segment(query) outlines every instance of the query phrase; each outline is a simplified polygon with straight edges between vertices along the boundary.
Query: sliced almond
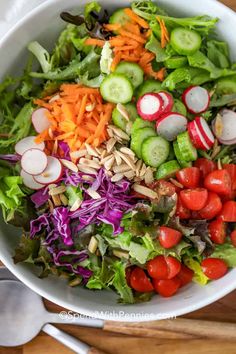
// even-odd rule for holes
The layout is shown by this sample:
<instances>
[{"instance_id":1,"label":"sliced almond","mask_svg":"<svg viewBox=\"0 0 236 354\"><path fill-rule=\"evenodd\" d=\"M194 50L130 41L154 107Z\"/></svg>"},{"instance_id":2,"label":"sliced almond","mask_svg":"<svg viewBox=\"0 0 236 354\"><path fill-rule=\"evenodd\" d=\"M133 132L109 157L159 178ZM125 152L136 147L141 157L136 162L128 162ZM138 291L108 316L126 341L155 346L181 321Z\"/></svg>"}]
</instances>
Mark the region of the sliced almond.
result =
<instances>
[{"instance_id":1,"label":"sliced almond","mask_svg":"<svg viewBox=\"0 0 236 354\"><path fill-rule=\"evenodd\" d=\"M91 176L87 175L83 175L82 178L83 180L93 182L95 179Z\"/></svg>"},{"instance_id":2,"label":"sliced almond","mask_svg":"<svg viewBox=\"0 0 236 354\"><path fill-rule=\"evenodd\" d=\"M127 171L129 172L124 172L124 176L130 180L132 180L135 176L135 172L133 171Z\"/></svg>"},{"instance_id":3,"label":"sliced almond","mask_svg":"<svg viewBox=\"0 0 236 354\"><path fill-rule=\"evenodd\" d=\"M116 161L116 163L118 166L122 164L122 160L120 156L117 151L113 151L115 152L113 153Z\"/></svg>"},{"instance_id":4,"label":"sliced almond","mask_svg":"<svg viewBox=\"0 0 236 354\"><path fill-rule=\"evenodd\" d=\"M90 167L78 164L77 166L78 166L79 171L80 171L87 174L97 175L97 170L94 169Z\"/></svg>"},{"instance_id":5,"label":"sliced almond","mask_svg":"<svg viewBox=\"0 0 236 354\"><path fill-rule=\"evenodd\" d=\"M124 140L130 141L128 140L130 139L128 134L127 134L122 130L113 125L110 125L109 128L114 132L112 133L116 135L114 136L116 136Z\"/></svg>"},{"instance_id":6,"label":"sliced almond","mask_svg":"<svg viewBox=\"0 0 236 354\"><path fill-rule=\"evenodd\" d=\"M49 190L54 188L57 187L57 184L49 184L48 187Z\"/></svg>"},{"instance_id":7,"label":"sliced almond","mask_svg":"<svg viewBox=\"0 0 236 354\"><path fill-rule=\"evenodd\" d=\"M77 210L81 206L82 202L83 201L78 198L71 207L70 210L72 212Z\"/></svg>"},{"instance_id":8,"label":"sliced almond","mask_svg":"<svg viewBox=\"0 0 236 354\"><path fill-rule=\"evenodd\" d=\"M87 154L87 150L86 149L82 149L82 150L75 151L70 153L70 156L71 158L76 160L77 159L86 155Z\"/></svg>"},{"instance_id":9,"label":"sliced almond","mask_svg":"<svg viewBox=\"0 0 236 354\"><path fill-rule=\"evenodd\" d=\"M54 206L51 200L49 199L48 201L50 213L53 213L54 207Z\"/></svg>"},{"instance_id":10,"label":"sliced almond","mask_svg":"<svg viewBox=\"0 0 236 354\"><path fill-rule=\"evenodd\" d=\"M138 160L136 164L136 171L135 169L136 173L137 178L139 176L142 165L142 160Z\"/></svg>"},{"instance_id":11,"label":"sliced almond","mask_svg":"<svg viewBox=\"0 0 236 354\"><path fill-rule=\"evenodd\" d=\"M66 191L66 187L64 186L59 186L57 187L51 188L49 191L49 195L53 196L54 195L58 195L64 193Z\"/></svg>"},{"instance_id":12,"label":"sliced almond","mask_svg":"<svg viewBox=\"0 0 236 354\"><path fill-rule=\"evenodd\" d=\"M92 112L94 109L96 105L95 103L92 103L85 106L87 107L84 109L88 112Z\"/></svg>"},{"instance_id":13,"label":"sliced almond","mask_svg":"<svg viewBox=\"0 0 236 354\"><path fill-rule=\"evenodd\" d=\"M145 185L146 184L151 184L154 180L153 173L151 169L149 168L151 167L148 167L144 176Z\"/></svg>"},{"instance_id":14,"label":"sliced almond","mask_svg":"<svg viewBox=\"0 0 236 354\"><path fill-rule=\"evenodd\" d=\"M104 165L105 169L109 171L112 167L115 160L115 157L113 156L108 160L104 163Z\"/></svg>"},{"instance_id":15,"label":"sliced almond","mask_svg":"<svg viewBox=\"0 0 236 354\"><path fill-rule=\"evenodd\" d=\"M89 243L88 248L88 249L91 253L95 253L97 249L98 245L98 241L95 236L92 236Z\"/></svg>"},{"instance_id":16,"label":"sliced almond","mask_svg":"<svg viewBox=\"0 0 236 354\"><path fill-rule=\"evenodd\" d=\"M64 194L60 194L60 199L63 205L66 206L68 205L68 199Z\"/></svg>"},{"instance_id":17,"label":"sliced almond","mask_svg":"<svg viewBox=\"0 0 236 354\"><path fill-rule=\"evenodd\" d=\"M88 154L87 154L83 157L89 160L91 160L93 156L92 156Z\"/></svg>"},{"instance_id":18,"label":"sliced almond","mask_svg":"<svg viewBox=\"0 0 236 354\"><path fill-rule=\"evenodd\" d=\"M170 182L174 185L179 188L183 188L184 186L179 182L175 179L174 178L170 178Z\"/></svg>"},{"instance_id":19,"label":"sliced almond","mask_svg":"<svg viewBox=\"0 0 236 354\"><path fill-rule=\"evenodd\" d=\"M132 128L133 124L133 122L129 121L126 125L126 133L129 135L131 135Z\"/></svg>"},{"instance_id":20,"label":"sliced almond","mask_svg":"<svg viewBox=\"0 0 236 354\"><path fill-rule=\"evenodd\" d=\"M103 151L103 149L99 147L100 148L96 147L95 149L98 154L99 154L100 156Z\"/></svg>"},{"instance_id":21,"label":"sliced almond","mask_svg":"<svg viewBox=\"0 0 236 354\"><path fill-rule=\"evenodd\" d=\"M56 139L54 143L54 145L52 150L52 154L55 155L57 153L58 147L58 140Z\"/></svg>"},{"instance_id":22,"label":"sliced almond","mask_svg":"<svg viewBox=\"0 0 236 354\"><path fill-rule=\"evenodd\" d=\"M78 277L74 279L69 281L68 285L71 287L73 287L78 286L81 282L82 280L83 279Z\"/></svg>"},{"instance_id":23,"label":"sliced almond","mask_svg":"<svg viewBox=\"0 0 236 354\"><path fill-rule=\"evenodd\" d=\"M85 146L89 155L97 157L99 157L99 155L95 149L96 148L94 148L90 145L86 143L85 142Z\"/></svg>"},{"instance_id":24,"label":"sliced almond","mask_svg":"<svg viewBox=\"0 0 236 354\"><path fill-rule=\"evenodd\" d=\"M107 151L105 150L103 150L100 157L101 159L101 160L105 158L107 155Z\"/></svg>"},{"instance_id":25,"label":"sliced almond","mask_svg":"<svg viewBox=\"0 0 236 354\"><path fill-rule=\"evenodd\" d=\"M54 138L53 132L51 127L49 127L48 130L48 134L51 139L55 139Z\"/></svg>"},{"instance_id":26,"label":"sliced almond","mask_svg":"<svg viewBox=\"0 0 236 354\"><path fill-rule=\"evenodd\" d=\"M217 138L220 138L222 136L223 130L223 124L221 115L218 113L215 120L215 134Z\"/></svg>"},{"instance_id":27,"label":"sliced almond","mask_svg":"<svg viewBox=\"0 0 236 354\"><path fill-rule=\"evenodd\" d=\"M59 99L60 99L60 95L59 94L55 94L57 95L52 96L50 100L47 102L51 103Z\"/></svg>"},{"instance_id":28,"label":"sliced almond","mask_svg":"<svg viewBox=\"0 0 236 354\"><path fill-rule=\"evenodd\" d=\"M87 195L88 193L89 195L92 199L101 199L101 197L99 193L90 188L89 187L86 191Z\"/></svg>"},{"instance_id":29,"label":"sliced almond","mask_svg":"<svg viewBox=\"0 0 236 354\"><path fill-rule=\"evenodd\" d=\"M141 168L140 171L139 175L141 178L144 177L147 169L146 165L143 163Z\"/></svg>"},{"instance_id":30,"label":"sliced almond","mask_svg":"<svg viewBox=\"0 0 236 354\"><path fill-rule=\"evenodd\" d=\"M64 166L70 170L76 173L78 172L78 167L71 161L64 159L60 159L60 161L62 164Z\"/></svg>"},{"instance_id":31,"label":"sliced almond","mask_svg":"<svg viewBox=\"0 0 236 354\"><path fill-rule=\"evenodd\" d=\"M111 178L112 183L113 182L117 182L123 179L124 178L124 174L122 173L118 173L116 174L112 177Z\"/></svg>"},{"instance_id":32,"label":"sliced almond","mask_svg":"<svg viewBox=\"0 0 236 354\"><path fill-rule=\"evenodd\" d=\"M152 199L156 199L158 196L158 194L151 189L147 187L140 185L136 183L132 186L132 189L138 193L139 193Z\"/></svg>"},{"instance_id":33,"label":"sliced almond","mask_svg":"<svg viewBox=\"0 0 236 354\"><path fill-rule=\"evenodd\" d=\"M135 153L130 149L127 147L122 147L120 148L120 152L121 152L132 157L135 157Z\"/></svg>"},{"instance_id":34,"label":"sliced almond","mask_svg":"<svg viewBox=\"0 0 236 354\"><path fill-rule=\"evenodd\" d=\"M96 162L95 161L83 158L81 158L79 162L82 166L83 165L96 169L100 169L100 165Z\"/></svg>"},{"instance_id":35,"label":"sliced almond","mask_svg":"<svg viewBox=\"0 0 236 354\"><path fill-rule=\"evenodd\" d=\"M129 166L126 164L120 164L122 165L114 166L113 169L114 173L122 173L130 171L130 166Z\"/></svg>"},{"instance_id":36,"label":"sliced almond","mask_svg":"<svg viewBox=\"0 0 236 354\"><path fill-rule=\"evenodd\" d=\"M112 130L108 128L107 131L108 135L110 138L114 137L113 131Z\"/></svg>"},{"instance_id":37,"label":"sliced almond","mask_svg":"<svg viewBox=\"0 0 236 354\"><path fill-rule=\"evenodd\" d=\"M124 105L123 105L120 103L118 103L116 107L119 113L120 113L128 122L130 118L127 110Z\"/></svg>"},{"instance_id":38,"label":"sliced almond","mask_svg":"<svg viewBox=\"0 0 236 354\"><path fill-rule=\"evenodd\" d=\"M100 159L96 157L93 157L92 160L98 164L100 164Z\"/></svg>"},{"instance_id":39,"label":"sliced almond","mask_svg":"<svg viewBox=\"0 0 236 354\"><path fill-rule=\"evenodd\" d=\"M107 142L106 147L108 153L110 153L115 145L116 144L116 140L114 138L110 138Z\"/></svg>"},{"instance_id":40,"label":"sliced almond","mask_svg":"<svg viewBox=\"0 0 236 354\"><path fill-rule=\"evenodd\" d=\"M110 154L108 155L102 159L101 159L100 163L101 165L106 164L104 163L113 157L113 154Z\"/></svg>"},{"instance_id":41,"label":"sliced almond","mask_svg":"<svg viewBox=\"0 0 236 354\"><path fill-rule=\"evenodd\" d=\"M130 157L126 155L119 151L117 151L117 153L121 158L122 160L126 162L128 166L130 166L131 169L135 171L136 169L136 167L134 163Z\"/></svg>"},{"instance_id":42,"label":"sliced almond","mask_svg":"<svg viewBox=\"0 0 236 354\"><path fill-rule=\"evenodd\" d=\"M54 204L56 207L61 206L61 201L59 195L52 195L52 199Z\"/></svg>"}]
</instances>

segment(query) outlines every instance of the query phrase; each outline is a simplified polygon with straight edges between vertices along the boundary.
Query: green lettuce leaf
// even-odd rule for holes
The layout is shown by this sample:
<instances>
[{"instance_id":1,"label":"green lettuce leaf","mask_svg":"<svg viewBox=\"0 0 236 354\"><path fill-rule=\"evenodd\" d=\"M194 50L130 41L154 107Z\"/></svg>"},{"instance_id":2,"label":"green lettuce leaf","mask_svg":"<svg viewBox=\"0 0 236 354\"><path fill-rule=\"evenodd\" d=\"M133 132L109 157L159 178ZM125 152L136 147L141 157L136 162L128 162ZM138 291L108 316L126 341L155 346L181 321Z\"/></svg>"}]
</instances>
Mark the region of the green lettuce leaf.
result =
<instances>
[{"instance_id":1,"label":"green lettuce leaf","mask_svg":"<svg viewBox=\"0 0 236 354\"><path fill-rule=\"evenodd\" d=\"M15 250L15 254L13 257L14 263L16 264L20 262L34 263L33 259L38 256L38 252L40 247L40 241L35 239L31 239L25 234L23 234L18 245Z\"/></svg>"},{"instance_id":2,"label":"green lettuce leaf","mask_svg":"<svg viewBox=\"0 0 236 354\"><path fill-rule=\"evenodd\" d=\"M193 280L194 281L199 284L202 285L206 285L209 279L206 277L202 270L200 263L196 260L192 258L188 257L184 257L183 260L185 265L189 268L194 271L194 275Z\"/></svg>"},{"instance_id":3,"label":"green lettuce leaf","mask_svg":"<svg viewBox=\"0 0 236 354\"><path fill-rule=\"evenodd\" d=\"M152 52L156 55L156 62L162 62L166 60L170 57L166 52L164 48L162 48L160 43L156 38L152 32L150 38L146 44L145 48Z\"/></svg>"},{"instance_id":4,"label":"green lettuce leaf","mask_svg":"<svg viewBox=\"0 0 236 354\"><path fill-rule=\"evenodd\" d=\"M120 296L120 302L124 303L128 303L130 304L134 303L134 299L133 294L131 288L127 285L125 268L126 270L126 264L120 261L118 261L113 264L114 273L115 272L112 284Z\"/></svg>"},{"instance_id":5,"label":"green lettuce leaf","mask_svg":"<svg viewBox=\"0 0 236 354\"><path fill-rule=\"evenodd\" d=\"M216 245L215 249L211 256L212 257L223 259L228 265L230 267L236 267L236 249L231 243L227 242L227 243Z\"/></svg>"},{"instance_id":6,"label":"green lettuce leaf","mask_svg":"<svg viewBox=\"0 0 236 354\"><path fill-rule=\"evenodd\" d=\"M40 64L41 67L43 72L45 73L49 72L52 68L50 61L50 56L49 52L36 41L35 41L28 43L28 47L27 47L30 52L34 54Z\"/></svg>"},{"instance_id":7,"label":"green lettuce leaf","mask_svg":"<svg viewBox=\"0 0 236 354\"><path fill-rule=\"evenodd\" d=\"M213 62L216 67L223 68L228 68L230 67L229 50L228 44L226 42L213 40L209 40L207 43L207 56L211 62Z\"/></svg>"},{"instance_id":8,"label":"green lettuce leaf","mask_svg":"<svg viewBox=\"0 0 236 354\"><path fill-rule=\"evenodd\" d=\"M99 13L101 10L102 9L100 5L97 1L92 1L85 5L84 12L84 18L86 23L88 27L92 27L95 24L96 20L91 14L92 12Z\"/></svg>"},{"instance_id":9,"label":"green lettuce leaf","mask_svg":"<svg viewBox=\"0 0 236 354\"><path fill-rule=\"evenodd\" d=\"M71 206L75 203L78 199L83 200L83 196L82 191L79 186L73 186L71 185L66 187L66 191L65 193L68 199L68 205Z\"/></svg>"}]
</instances>

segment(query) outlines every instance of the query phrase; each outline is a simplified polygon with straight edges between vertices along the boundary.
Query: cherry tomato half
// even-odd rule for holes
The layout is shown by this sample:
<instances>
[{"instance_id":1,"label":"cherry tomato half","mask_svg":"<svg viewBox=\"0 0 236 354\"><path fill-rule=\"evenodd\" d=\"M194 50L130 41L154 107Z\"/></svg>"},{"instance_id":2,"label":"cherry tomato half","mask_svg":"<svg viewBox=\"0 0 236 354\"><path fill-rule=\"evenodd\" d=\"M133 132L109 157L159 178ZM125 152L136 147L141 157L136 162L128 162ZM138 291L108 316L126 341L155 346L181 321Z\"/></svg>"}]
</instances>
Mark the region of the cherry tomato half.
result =
<instances>
[{"instance_id":1,"label":"cherry tomato half","mask_svg":"<svg viewBox=\"0 0 236 354\"><path fill-rule=\"evenodd\" d=\"M204 188L198 188L194 189L190 189L182 190L180 193L180 197L185 207L191 210L201 210L206 204L208 196L208 191Z\"/></svg>"},{"instance_id":2,"label":"cherry tomato half","mask_svg":"<svg viewBox=\"0 0 236 354\"><path fill-rule=\"evenodd\" d=\"M177 180L185 187L188 188L195 188L199 187L200 177L200 169L196 167L189 167L182 169L177 172L176 175Z\"/></svg>"},{"instance_id":3,"label":"cherry tomato half","mask_svg":"<svg viewBox=\"0 0 236 354\"><path fill-rule=\"evenodd\" d=\"M222 203L220 198L216 193L212 192L208 192L208 196L206 204L204 208L199 211L200 216L204 219L208 220L212 219L221 211L222 207Z\"/></svg>"},{"instance_id":4,"label":"cherry tomato half","mask_svg":"<svg viewBox=\"0 0 236 354\"><path fill-rule=\"evenodd\" d=\"M148 187L157 192L159 194L157 195L161 195L172 196L175 192L176 194L176 186L175 186L170 182L163 180L158 180L148 185Z\"/></svg>"},{"instance_id":5,"label":"cherry tomato half","mask_svg":"<svg viewBox=\"0 0 236 354\"><path fill-rule=\"evenodd\" d=\"M228 201L223 204L223 207L219 216L223 221L230 222L236 222L236 201Z\"/></svg>"},{"instance_id":6,"label":"cherry tomato half","mask_svg":"<svg viewBox=\"0 0 236 354\"><path fill-rule=\"evenodd\" d=\"M209 190L218 194L225 195L226 195L230 194L231 190L231 179L229 174L227 170L223 169L221 170L216 170L212 172L207 175L204 181L204 186Z\"/></svg>"},{"instance_id":7,"label":"cherry tomato half","mask_svg":"<svg viewBox=\"0 0 236 354\"><path fill-rule=\"evenodd\" d=\"M148 273L152 278L161 280L164 279L170 279L176 276L179 272L181 268L181 263L175 258L171 256L163 257L165 256L160 255L151 260L147 263L147 269Z\"/></svg>"},{"instance_id":8,"label":"cherry tomato half","mask_svg":"<svg viewBox=\"0 0 236 354\"><path fill-rule=\"evenodd\" d=\"M164 280L159 280L155 279L153 280L153 284L155 291L164 297L170 297L174 295L180 287L181 286L181 282L176 276L175 278Z\"/></svg>"},{"instance_id":9,"label":"cherry tomato half","mask_svg":"<svg viewBox=\"0 0 236 354\"><path fill-rule=\"evenodd\" d=\"M210 279L215 280L220 278L224 276L227 272L228 268L226 263L222 259L216 258L206 258L201 262L201 266L204 274Z\"/></svg>"},{"instance_id":10,"label":"cherry tomato half","mask_svg":"<svg viewBox=\"0 0 236 354\"><path fill-rule=\"evenodd\" d=\"M236 230L235 230L233 231L232 231L230 236L232 245L235 247L236 247Z\"/></svg>"},{"instance_id":11,"label":"cherry tomato half","mask_svg":"<svg viewBox=\"0 0 236 354\"><path fill-rule=\"evenodd\" d=\"M218 219L213 221L209 224L208 228L210 235L212 241L217 244L222 244L225 242L226 236L226 226L225 222L221 219Z\"/></svg>"},{"instance_id":12,"label":"cherry tomato half","mask_svg":"<svg viewBox=\"0 0 236 354\"><path fill-rule=\"evenodd\" d=\"M181 264L181 268L179 273L178 273L177 277L180 281L181 282L181 286L187 285L187 284L191 282L194 274L194 272L189 268L183 264Z\"/></svg>"},{"instance_id":13,"label":"cherry tomato half","mask_svg":"<svg viewBox=\"0 0 236 354\"><path fill-rule=\"evenodd\" d=\"M223 167L226 171L227 170L231 178L232 184L232 189L235 190L236 190L236 164L224 164Z\"/></svg>"},{"instance_id":14,"label":"cherry tomato half","mask_svg":"<svg viewBox=\"0 0 236 354\"><path fill-rule=\"evenodd\" d=\"M194 162L194 166L199 168L201 173L202 178L204 178L211 172L217 169L217 167L216 163L211 160L209 160L205 158L199 158Z\"/></svg>"},{"instance_id":15,"label":"cherry tomato half","mask_svg":"<svg viewBox=\"0 0 236 354\"><path fill-rule=\"evenodd\" d=\"M182 237L182 233L176 230L165 226L161 226L159 230L159 241L162 247L167 248L171 248L178 244L180 241Z\"/></svg>"},{"instance_id":16,"label":"cherry tomato half","mask_svg":"<svg viewBox=\"0 0 236 354\"><path fill-rule=\"evenodd\" d=\"M181 219L190 219L191 215L191 214L190 210L185 207L181 199L182 198L178 198L176 212L176 216L177 216Z\"/></svg>"},{"instance_id":17,"label":"cherry tomato half","mask_svg":"<svg viewBox=\"0 0 236 354\"><path fill-rule=\"evenodd\" d=\"M143 269L137 267L133 269L133 270L130 277L130 284L133 289L139 292L149 292L153 291L153 286L150 280L147 276Z\"/></svg>"}]
</instances>

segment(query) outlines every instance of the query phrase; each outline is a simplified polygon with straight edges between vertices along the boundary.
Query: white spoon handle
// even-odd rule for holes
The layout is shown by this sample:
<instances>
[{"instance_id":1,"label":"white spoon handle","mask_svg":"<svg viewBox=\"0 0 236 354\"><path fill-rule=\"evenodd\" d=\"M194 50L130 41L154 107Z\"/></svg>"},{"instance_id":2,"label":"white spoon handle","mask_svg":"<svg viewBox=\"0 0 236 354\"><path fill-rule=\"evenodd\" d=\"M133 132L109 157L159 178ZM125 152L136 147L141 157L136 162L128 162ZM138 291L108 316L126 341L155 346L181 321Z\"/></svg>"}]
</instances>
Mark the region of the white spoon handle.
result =
<instances>
[{"instance_id":1,"label":"white spoon handle","mask_svg":"<svg viewBox=\"0 0 236 354\"><path fill-rule=\"evenodd\" d=\"M71 349L76 353L81 354L89 354L90 350L90 347L86 344L66 333L49 324L46 324L42 329L43 331L57 340L66 346Z\"/></svg>"}]
</instances>

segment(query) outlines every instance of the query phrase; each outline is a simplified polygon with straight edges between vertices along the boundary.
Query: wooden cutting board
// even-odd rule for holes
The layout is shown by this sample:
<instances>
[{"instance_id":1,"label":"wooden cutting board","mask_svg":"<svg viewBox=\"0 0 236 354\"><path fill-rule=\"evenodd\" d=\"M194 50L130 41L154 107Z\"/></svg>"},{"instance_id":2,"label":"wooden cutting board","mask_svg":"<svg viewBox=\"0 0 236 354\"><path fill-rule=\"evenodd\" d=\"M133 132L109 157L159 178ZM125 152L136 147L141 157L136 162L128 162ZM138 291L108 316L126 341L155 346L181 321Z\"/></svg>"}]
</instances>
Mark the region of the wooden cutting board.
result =
<instances>
[{"instance_id":1,"label":"wooden cutting board","mask_svg":"<svg viewBox=\"0 0 236 354\"><path fill-rule=\"evenodd\" d=\"M105 351L109 354L153 354L157 353L168 354L218 354L225 353L236 354L236 342L211 340L203 339L185 340L140 338L133 336L127 336L105 332L101 330L97 329L82 328L69 325L58 325L58 327L71 334L92 346L99 348ZM221 321L236 322L236 289L235 291L213 304L190 314L184 317L195 319L214 320ZM73 352L45 334L41 332L37 337L29 343L23 346L14 348L0 348L0 354L70 354ZM51 311L58 312L63 309L49 301L45 301L45 305ZM222 0L222 2L236 11L236 0Z\"/></svg>"}]
</instances>

